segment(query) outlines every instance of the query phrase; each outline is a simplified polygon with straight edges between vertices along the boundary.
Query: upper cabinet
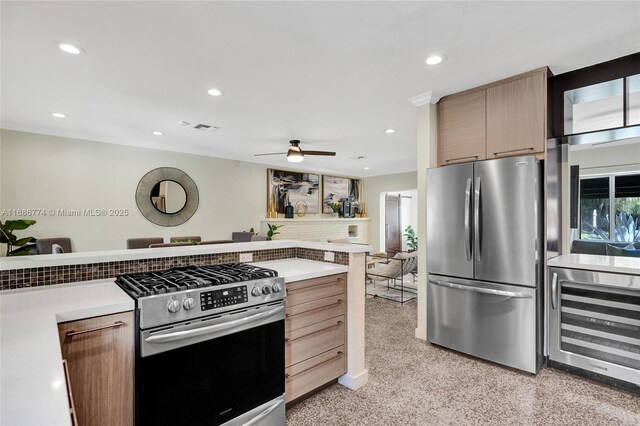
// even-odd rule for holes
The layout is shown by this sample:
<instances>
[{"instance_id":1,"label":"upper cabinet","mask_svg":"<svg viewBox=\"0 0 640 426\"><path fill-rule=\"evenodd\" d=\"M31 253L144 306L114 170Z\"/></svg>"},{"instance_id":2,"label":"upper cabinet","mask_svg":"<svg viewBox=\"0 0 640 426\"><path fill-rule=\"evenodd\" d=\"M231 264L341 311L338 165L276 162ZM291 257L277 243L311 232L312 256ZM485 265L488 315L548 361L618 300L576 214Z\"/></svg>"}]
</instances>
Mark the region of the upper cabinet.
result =
<instances>
[{"instance_id":1,"label":"upper cabinet","mask_svg":"<svg viewBox=\"0 0 640 426\"><path fill-rule=\"evenodd\" d=\"M531 76L486 89L486 101L487 121L486 125L487 137L487 158L494 158L543 152L546 138L546 73L538 73Z\"/></svg>"},{"instance_id":2,"label":"upper cabinet","mask_svg":"<svg viewBox=\"0 0 640 426\"><path fill-rule=\"evenodd\" d=\"M456 163L519 155L544 153L546 137L547 91L547 67L464 92L443 98L438 104L438 162L440 166Z\"/></svg>"},{"instance_id":3,"label":"upper cabinet","mask_svg":"<svg viewBox=\"0 0 640 426\"><path fill-rule=\"evenodd\" d=\"M438 148L439 164L444 165L462 162L481 160L486 158L486 106L485 91L480 91L443 101L438 104Z\"/></svg>"}]
</instances>

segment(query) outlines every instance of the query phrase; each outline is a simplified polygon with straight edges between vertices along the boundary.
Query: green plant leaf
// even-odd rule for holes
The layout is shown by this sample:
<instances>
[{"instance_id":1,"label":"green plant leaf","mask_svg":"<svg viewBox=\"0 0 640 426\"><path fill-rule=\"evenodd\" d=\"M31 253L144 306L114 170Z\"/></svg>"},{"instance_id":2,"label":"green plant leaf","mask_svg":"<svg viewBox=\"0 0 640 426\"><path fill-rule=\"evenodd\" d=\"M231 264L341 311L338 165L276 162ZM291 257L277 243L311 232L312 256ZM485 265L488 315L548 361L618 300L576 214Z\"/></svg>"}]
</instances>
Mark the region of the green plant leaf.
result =
<instances>
[{"instance_id":1,"label":"green plant leaf","mask_svg":"<svg viewBox=\"0 0 640 426\"><path fill-rule=\"evenodd\" d=\"M28 243L32 243L36 241L37 240L33 237L23 237L25 238L18 239L12 242L12 245L17 246L22 246Z\"/></svg>"},{"instance_id":2,"label":"green plant leaf","mask_svg":"<svg viewBox=\"0 0 640 426\"><path fill-rule=\"evenodd\" d=\"M32 225L33 225L37 222L34 220L21 219L19 220L8 220L4 223L4 227L7 229L11 231L16 230L22 230L26 229Z\"/></svg>"},{"instance_id":3,"label":"green plant leaf","mask_svg":"<svg viewBox=\"0 0 640 426\"><path fill-rule=\"evenodd\" d=\"M30 245L25 245L16 249L11 251L8 255L9 256L18 256L33 255L37 254L37 249L35 244L28 244Z\"/></svg>"}]
</instances>

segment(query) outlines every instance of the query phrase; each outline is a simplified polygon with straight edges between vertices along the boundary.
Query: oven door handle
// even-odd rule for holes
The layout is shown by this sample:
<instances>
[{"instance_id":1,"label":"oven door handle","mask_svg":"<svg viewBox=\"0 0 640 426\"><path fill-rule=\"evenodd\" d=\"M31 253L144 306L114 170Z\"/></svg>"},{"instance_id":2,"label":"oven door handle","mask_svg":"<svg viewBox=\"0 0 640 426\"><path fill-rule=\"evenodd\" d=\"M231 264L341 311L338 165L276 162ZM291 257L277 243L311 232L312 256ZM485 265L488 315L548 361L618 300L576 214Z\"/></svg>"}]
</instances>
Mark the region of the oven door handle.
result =
<instances>
[{"instance_id":1,"label":"oven door handle","mask_svg":"<svg viewBox=\"0 0 640 426\"><path fill-rule=\"evenodd\" d=\"M282 312L285 308L284 306L280 306L274 309L242 318L227 322L193 329L162 334L151 335L145 339L145 342L152 344L158 344L176 341L226 330L270 317Z\"/></svg>"},{"instance_id":2,"label":"oven door handle","mask_svg":"<svg viewBox=\"0 0 640 426\"><path fill-rule=\"evenodd\" d=\"M281 405L284 403L283 399L282 398L255 417L242 425L243 426L252 426L256 425Z\"/></svg>"}]
</instances>

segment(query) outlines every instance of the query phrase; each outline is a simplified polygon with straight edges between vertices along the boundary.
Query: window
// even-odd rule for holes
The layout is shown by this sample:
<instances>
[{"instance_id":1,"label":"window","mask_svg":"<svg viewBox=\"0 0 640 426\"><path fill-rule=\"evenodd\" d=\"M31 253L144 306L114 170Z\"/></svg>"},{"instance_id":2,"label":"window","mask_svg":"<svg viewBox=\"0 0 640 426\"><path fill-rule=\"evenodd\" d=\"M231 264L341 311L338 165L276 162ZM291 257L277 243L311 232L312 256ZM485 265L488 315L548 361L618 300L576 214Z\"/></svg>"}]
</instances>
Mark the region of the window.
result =
<instances>
[{"instance_id":1,"label":"window","mask_svg":"<svg viewBox=\"0 0 640 426\"><path fill-rule=\"evenodd\" d=\"M625 175L611 175L583 178L580 181L580 239L600 240L630 242L640 241L640 174L627 174ZM615 218L612 222L611 217Z\"/></svg>"}]
</instances>

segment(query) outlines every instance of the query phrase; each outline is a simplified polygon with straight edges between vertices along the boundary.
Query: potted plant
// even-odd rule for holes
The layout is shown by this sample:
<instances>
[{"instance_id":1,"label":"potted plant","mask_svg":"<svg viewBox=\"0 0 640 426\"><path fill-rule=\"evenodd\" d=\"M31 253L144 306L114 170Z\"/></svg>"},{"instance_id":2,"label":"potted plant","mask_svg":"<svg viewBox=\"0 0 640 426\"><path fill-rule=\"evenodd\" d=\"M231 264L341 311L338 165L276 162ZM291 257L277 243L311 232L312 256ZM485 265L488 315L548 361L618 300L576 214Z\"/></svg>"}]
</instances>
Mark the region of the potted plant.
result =
<instances>
[{"instance_id":1,"label":"potted plant","mask_svg":"<svg viewBox=\"0 0 640 426\"><path fill-rule=\"evenodd\" d=\"M411 252L416 251L418 248L418 240L414 230L411 225L410 225L405 228L404 237L406 238L407 242L407 247L410 253Z\"/></svg>"},{"instance_id":2,"label":"potted plant","mask_svg":"<svg viewBox=\"0 0 640 426\"><path fill-rule=\"evenodd\" d=\"M0 243L6 244L6 256L16 256L37 254L35 242L37 240L33 237L24 237L19 239L12 231L23 230L36 223L36 220L19 219L21 220L8 220L4 222L0 221Z\"/></svg>"},{"instance_id":3,"label":"potted plant","mask_svg":"<svg viewBox=\"0 0 640 426\"><path fill-rule=\"evenodd\" d=\"M280 233L276 230L279 228L285 225L272 225L267 223L268 229L267 236L267 240L271 241L272 239L273 241L273 236L278 234Z\"/></svg>"},{"instance_id":4,"label":"potted plant","mask_svg":"<svg viewBox=\"0 0 640 426\"><path fill-rule=\"evenodd\" d=\"M331 207L332 211L331 215L333 216L331 217L337 217L339 216L339 212L341 205L339 202L333 201L328 205Z\"/></svg>"}]
</instances>

